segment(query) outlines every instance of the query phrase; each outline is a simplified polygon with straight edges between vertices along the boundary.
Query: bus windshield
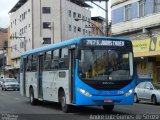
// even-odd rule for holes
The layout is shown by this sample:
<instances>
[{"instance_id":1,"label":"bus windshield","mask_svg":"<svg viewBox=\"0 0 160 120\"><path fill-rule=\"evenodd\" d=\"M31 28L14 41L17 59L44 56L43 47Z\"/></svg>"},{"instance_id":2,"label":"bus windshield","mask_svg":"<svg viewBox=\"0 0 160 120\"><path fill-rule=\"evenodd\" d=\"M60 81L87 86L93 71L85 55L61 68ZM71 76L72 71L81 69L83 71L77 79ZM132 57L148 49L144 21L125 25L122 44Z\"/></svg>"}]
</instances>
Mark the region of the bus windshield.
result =
<instances>
[{"instance_id":1,"label":"bus windshield","mask_svg":"<svg viewBox=\"0 0 160 120\"><path fill-rule=\"evenodd\" d=\"M123 51L117 50L102 50L91 49L87 50L81 50L81 56L79 60L79 76L81 79L88 80L131 80L133 76L133 59L132 52L127 50L121 50Z\"/></svg>"}]
</instances>

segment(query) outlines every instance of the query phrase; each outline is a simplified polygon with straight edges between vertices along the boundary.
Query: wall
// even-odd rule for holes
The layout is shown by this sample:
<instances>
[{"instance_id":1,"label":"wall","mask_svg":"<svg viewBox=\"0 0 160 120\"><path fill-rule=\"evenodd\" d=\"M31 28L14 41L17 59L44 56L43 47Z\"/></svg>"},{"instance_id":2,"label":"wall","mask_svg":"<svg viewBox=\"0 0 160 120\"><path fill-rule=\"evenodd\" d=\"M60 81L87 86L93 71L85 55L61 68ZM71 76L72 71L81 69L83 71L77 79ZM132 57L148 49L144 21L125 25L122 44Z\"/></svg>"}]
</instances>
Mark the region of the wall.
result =
<instances>
[{"instance_id":1,"label":"wall","mask_svg":"<svg viewBox=\"0 0 160 120\"><path fill-rule=\"evenodd\" d=\"M152 3L155 1L151 0L146 0L146 8L145 6L146 15L144 17L140 17L139 19L139 4L137 0L131 0L133 1L128 1L117 5L112 7L112 30L113 34L118 34L122 32L130 32L130 31L145 27L153 25L160 24L158 20L159 18L160 20L160 13L153 13L154 4ZM131 18L133 18L129 21L124 21L125 14L124 16L125 5L129 5L127 4L131 4Z\"/></svg>"}]
</instances>

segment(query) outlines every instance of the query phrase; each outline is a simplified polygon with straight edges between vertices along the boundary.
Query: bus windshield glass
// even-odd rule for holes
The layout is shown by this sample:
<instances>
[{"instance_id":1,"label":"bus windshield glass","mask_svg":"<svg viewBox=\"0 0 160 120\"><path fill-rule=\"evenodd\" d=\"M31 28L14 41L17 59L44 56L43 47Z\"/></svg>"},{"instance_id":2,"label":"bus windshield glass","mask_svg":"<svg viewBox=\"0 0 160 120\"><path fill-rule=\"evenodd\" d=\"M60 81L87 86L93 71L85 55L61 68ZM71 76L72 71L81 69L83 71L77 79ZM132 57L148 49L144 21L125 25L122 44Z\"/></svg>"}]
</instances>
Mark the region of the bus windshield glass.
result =
<instances>
[{"instance_id":1,"label":"bus windshield glass","mask_svg":"<svg viewBox=\"0 0 160 120\"><path fill-rule=\"evenodd\" d=\"M132 80L133 74L133 59L132 52L127 50L102 50L92 49L89 49L85 50L81 50L81 53L79 61L79 77L84 80L104 80Z\"/></svg>"}]
</instances>

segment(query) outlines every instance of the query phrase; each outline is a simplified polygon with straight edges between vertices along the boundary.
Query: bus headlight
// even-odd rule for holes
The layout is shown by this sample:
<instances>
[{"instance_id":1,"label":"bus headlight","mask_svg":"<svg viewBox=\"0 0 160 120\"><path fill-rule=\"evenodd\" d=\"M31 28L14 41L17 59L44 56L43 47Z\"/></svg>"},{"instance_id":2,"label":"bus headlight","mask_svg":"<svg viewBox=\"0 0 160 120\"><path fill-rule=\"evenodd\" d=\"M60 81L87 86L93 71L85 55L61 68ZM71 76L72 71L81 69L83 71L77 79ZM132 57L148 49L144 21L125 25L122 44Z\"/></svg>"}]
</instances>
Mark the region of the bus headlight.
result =
<instances>
[{"instance_id":1,"label":"bus headlight","mask_svg":"<svg viewBox=\"0 0 160 120\"><path fill-rule=\"evenodd\" d=\"M126 94L125 92L125 96L127 96L131 95L134 91L134 89L130 89Z\"/></svg>"},{"instance_id":2,"label":"bus headlight","mask_svg":"<svg viewBox=\"0 0 160 120\"><path fill-rule=\"evenodd\" d=\"M79 88L78 87L78 91L82 94L88 97L91 97L92 95L90 93L83 89Z\"/></svg>"}]
</instances>

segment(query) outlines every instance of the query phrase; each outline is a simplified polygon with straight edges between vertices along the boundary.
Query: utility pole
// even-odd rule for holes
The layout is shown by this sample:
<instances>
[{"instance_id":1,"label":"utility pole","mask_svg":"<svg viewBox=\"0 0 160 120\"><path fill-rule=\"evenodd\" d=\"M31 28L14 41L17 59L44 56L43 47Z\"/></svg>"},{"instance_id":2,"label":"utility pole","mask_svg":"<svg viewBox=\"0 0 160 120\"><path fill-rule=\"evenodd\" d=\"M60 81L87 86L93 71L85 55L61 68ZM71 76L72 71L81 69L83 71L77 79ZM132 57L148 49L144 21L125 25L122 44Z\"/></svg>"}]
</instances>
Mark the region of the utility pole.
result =
<instances>
[{"instance_id":1,"label":"utility pole","mask_svg":"<svg viewBox=\"0 0 160 120\"><path fill-rule=\"evenodd\" d=\"M106 2L106 34L108 37L108 30L109 32L108 27L108 0Z\"/></svg>"},{"instance_id":2,"label":"utility pole","mask_svg":"<svg viewBox=\"0 0 160 120\"><path fill-rule=\"evenodd\" d=\"M5 76L5 58L4 47L3 50L3 79Z\"/></svg>"}]
</instances>

